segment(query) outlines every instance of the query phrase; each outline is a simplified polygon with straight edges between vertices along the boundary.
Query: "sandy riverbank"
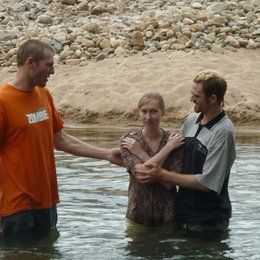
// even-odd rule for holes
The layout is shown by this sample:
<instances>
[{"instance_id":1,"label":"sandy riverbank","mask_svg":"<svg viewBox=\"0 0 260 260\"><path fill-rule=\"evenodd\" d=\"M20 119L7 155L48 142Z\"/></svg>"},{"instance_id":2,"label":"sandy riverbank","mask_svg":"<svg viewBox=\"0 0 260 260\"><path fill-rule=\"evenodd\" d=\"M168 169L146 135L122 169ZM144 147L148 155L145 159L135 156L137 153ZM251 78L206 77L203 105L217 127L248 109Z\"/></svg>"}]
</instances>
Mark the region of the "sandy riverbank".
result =
<instances>
[{"instance_id":1,"label":"sandy riverbank","mask_svg":"<svg viewBox=\"0 0 260 260\"><path fill-rule=\"evenodd\" d=\"M167 111L164 121L165 125L180 125L193 107L189 100L192 78L197 72L208 68L218 70L226 77L228 84L228 89L225 100L226 104L225 109L232 119L237 127L256 130L260 128L260 107L259 103L260 97L260 50L252 50L240 49L236 52L226 51L222 54L194 51L188 53L184 52L159 52L144 56L138 55L108 59L97 62L90 61L83 66L56 65L55 73L49 80L47 85L52 93L57 107L68 125L91 124L106 126L129 126L138 124L138 118L136 108L137 103L141 95L148 91L159 91L165 99ZM0 73L0 84L11 79L15 73L8 68L1 68Z\"/></svg>"}]
</instances>

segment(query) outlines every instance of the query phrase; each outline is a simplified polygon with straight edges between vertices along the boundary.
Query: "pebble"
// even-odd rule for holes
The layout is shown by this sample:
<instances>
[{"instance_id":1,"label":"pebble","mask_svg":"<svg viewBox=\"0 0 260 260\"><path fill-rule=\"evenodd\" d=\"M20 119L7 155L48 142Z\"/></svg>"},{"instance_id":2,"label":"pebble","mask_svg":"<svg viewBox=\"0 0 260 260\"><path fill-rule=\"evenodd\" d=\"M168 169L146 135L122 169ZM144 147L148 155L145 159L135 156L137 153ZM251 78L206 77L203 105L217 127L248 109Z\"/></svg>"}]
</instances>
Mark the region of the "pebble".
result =
<instances>
[{"instance_id":1,"label":"pebble","mask_svg":"<svg viewBox=\"0 0 260 260\"><path fill-rule=\"evenodd\" d=\"M235 51L239 48L245 48L255 50L260 48L260 0L250 0L246 1L230 0L215 1L209 0L167 0L141 0L137 1L127 0L117 0L113 1L103 0L42 0L32 1L2 0L0 14L0 52L2 56L0 60L0 66L14 66L16 53L20 43L30 38L37 38L47 41L52 45L56 52L58 62L68 64L85 64L87 60L100 60L117 56L125 56L134 55L139 52L145 55L155 52L182 51L188 51L198 49L204 51L211 51L215 53L224 53L224 50Z\"/></svg>"},{"instance_id":2,"label":"pebble","mask_svg":"<svg viewBox=\"0 0 260 260\"><path fill-rule=\"evenodd\" d=\"M135 31L134 33L133 31L132 40L132 45L134 46L138 46L143 47L144 45L144 41L142 33L139 31Z\"/></svg>"}]
</instances>

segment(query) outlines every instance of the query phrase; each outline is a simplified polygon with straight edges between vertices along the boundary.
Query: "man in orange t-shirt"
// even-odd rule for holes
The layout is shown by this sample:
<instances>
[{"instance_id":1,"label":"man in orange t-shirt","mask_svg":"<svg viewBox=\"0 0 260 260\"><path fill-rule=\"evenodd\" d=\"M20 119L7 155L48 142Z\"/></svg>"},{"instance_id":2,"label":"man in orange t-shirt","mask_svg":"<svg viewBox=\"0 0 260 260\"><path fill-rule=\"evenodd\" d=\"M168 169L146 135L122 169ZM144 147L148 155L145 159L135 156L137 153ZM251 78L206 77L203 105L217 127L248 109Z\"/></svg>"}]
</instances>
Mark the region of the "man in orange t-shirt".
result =
<instances>
[{"instance_id":1,"label":"man in orange t-shirt","mask_svg":"<svg viewBox=\"0 0 260 260\"><path fill-rule=\"evenodd\" d=\"M50 75L54 73L53 60L54 52L51 46L38 40L28 40L19 47L17 55L17 61L18 69L15 78L0 88L0 211L2 231L2 236L6 238L29 237L36 233L46 232L56 227L57 219L56 205L59 201L57 178L55 166L54 147L58 150L81 156L108 160L116 164L122 164L119 149L104 149L87 144L63 131L63 121L56 110L51 95L45 86Z\"/></svg>"}]
</instances>

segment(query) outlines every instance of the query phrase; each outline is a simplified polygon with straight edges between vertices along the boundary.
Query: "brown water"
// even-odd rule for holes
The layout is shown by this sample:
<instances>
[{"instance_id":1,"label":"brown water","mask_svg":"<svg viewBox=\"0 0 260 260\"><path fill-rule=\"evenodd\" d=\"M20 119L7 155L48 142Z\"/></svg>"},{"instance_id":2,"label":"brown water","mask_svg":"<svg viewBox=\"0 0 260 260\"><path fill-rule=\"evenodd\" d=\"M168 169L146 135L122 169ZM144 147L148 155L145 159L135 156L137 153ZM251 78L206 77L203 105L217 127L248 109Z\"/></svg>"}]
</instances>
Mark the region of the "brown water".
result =
<instances>
[{"instance_id":1,"label":"brown water","mask_svg":"<svg viewBox=\"0 0 260 260\"><path fill-rule=\"evenodd\" d=\"M59 182L61 203L58 208L59 217L58 226L58 234L53 231L52 236L33 243L13 244L0 246L0 259L112 259L255 259L259 259L260 251L260 194L259 190L260 182L260 141L255 138L239 138L237 145L237 158L233 167L230 183L230 195L233 205L233 216L231 220L229 232L220 236L193 236L178 232L171 226L158 227L154 228L137 225L126 221L125 216L127 201L128 175L124 168L115 166L105 161L77 157L60 152L56 152L58 178ZM113 147L118 145L118 138L127 130L113 129L75 129L69 131L88 142L105 147Z\"/></svg>"}]
</instances>

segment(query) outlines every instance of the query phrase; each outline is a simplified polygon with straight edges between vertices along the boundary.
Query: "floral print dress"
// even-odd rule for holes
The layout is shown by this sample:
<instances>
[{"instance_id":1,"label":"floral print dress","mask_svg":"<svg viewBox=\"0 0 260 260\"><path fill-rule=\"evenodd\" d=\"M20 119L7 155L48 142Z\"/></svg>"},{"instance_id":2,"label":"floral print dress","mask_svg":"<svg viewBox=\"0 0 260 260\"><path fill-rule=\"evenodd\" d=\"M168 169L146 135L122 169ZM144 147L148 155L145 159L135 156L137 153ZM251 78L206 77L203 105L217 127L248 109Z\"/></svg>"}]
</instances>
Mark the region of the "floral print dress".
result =
<instances>
[{"instance_id":1,"label":"floral print dress","mask_svg":"<svg viewBox=\"0 0 260 260\"><path fill-rule=\"evenodd\" d=\"M159 183L154 183L142 184L134 177L134 166L138 164L143 163L140 158L133 154L128 149L121 147L122 154L124 161L124 163L129 173L130 179L128 193L128 204L126 216L129 219L141 224L152 226L173 222L175 211L175 204L177 192L175 185L170 185L170 188L167 188L163 185ZM138 141L145 152L151 157L153 156L161 150L167 142L170 132L162 129L163 135L157 152L154 154L147 144L142 133L142 128L131 133L124 135L121 139L128 137L132 138ZM183 150L181 147L172 151L162 167L168 170L173 170L179 172L181 171Z\"/></svg>"}]
</instances>

